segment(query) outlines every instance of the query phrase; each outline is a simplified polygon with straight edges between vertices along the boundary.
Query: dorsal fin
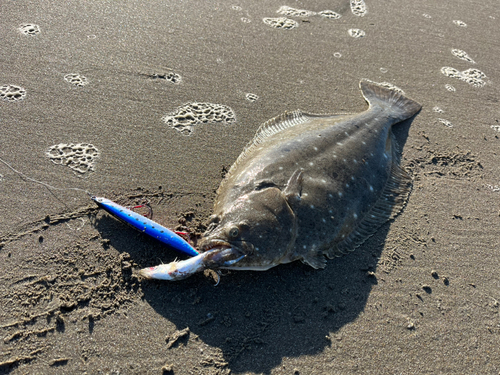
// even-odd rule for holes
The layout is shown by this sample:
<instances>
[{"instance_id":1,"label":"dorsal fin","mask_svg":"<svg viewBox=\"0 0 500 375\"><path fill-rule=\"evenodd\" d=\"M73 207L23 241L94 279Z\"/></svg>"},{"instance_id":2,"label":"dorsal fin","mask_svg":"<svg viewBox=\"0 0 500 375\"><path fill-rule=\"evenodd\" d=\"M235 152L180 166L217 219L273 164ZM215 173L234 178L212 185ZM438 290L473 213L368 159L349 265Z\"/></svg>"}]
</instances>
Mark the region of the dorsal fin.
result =
<instances>
[{"instance_id":1,"label":"dorsal fin","mask_svg":"<svg viewBox=\"0 0 500 375\"><path fill-rule=\"evenodd\" d=\"M250 155L253 149L257 147L267 138L273 135L281 132L287 129L309 121L311 119L305 114L298 110L291 112L285 112L278 116L271 119L260 125L254 137L246 146L235 162L233 164L219 187L218 191L220 191L225 182L232 174L238 165Z\"/></svg>"},{"instance_id":2,"label":"dorsal fin","mask_svg":"<svg viewBox=\"0 0 500 375\"><path fill-rule=\"evenodd\" d=\"M282 114L263 123L258 129L253 139L247 146L248 147L254 144L259 144L265 139L270 136L289 128L305 122L309 120L309 118L299 110L291 112L285 112Z\"/></svg>"}]
</instances>

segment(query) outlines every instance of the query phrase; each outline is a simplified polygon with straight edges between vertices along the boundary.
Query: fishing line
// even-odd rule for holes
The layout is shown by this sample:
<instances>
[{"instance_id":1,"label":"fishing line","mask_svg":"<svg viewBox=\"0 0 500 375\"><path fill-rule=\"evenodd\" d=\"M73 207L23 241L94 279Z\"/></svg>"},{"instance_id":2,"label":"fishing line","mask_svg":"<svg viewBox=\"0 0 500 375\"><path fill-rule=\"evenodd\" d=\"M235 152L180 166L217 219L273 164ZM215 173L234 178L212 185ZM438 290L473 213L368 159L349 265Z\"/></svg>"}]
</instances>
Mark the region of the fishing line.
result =
<instances>
[{"instance_id":1,"label":"fishing line","mask_svg":"<svg viewBox=\"0 0 500 375\"><path fill-rule=\"evenodd\" d=\"M80 188L68 187L66 188L56 187L44 182L32 178L17 170L7 162L0 158L0 161L10 169L24 179L41 185L48 189L50 193L58 199L51 190L64 191L71 190L84 192L100 207L116 218L130 225L135 229L150 236L179 251L191 256L195 256L199 255L198 251L188 242L177 234L169 229L159 224L144 216L103 197L96 197L86 190ZM152 217L152 211L148 204L148 206ZM138 208L143 205L131 208ZM68 207L63 201L62 203Z\"/></svg>"},{"instance_id":2,"label":"fishing line","mask_svg":"<svg viewBox=\"0 0 500 375\"><path fill-rule=\"evenodd\" d=\"M4 164L14 172L23 178L29 181L42 185L48 189L56 190L61 191L71 190L84 192L92 198L95 195L93 195L89 192L86 190L79 188L71 187L65 188L55 187L51 185L41 181L36 180L27 176L23 173L17 170L8 163L2 159L0 157L0 161Z\"/></svg>"}]
</instances>

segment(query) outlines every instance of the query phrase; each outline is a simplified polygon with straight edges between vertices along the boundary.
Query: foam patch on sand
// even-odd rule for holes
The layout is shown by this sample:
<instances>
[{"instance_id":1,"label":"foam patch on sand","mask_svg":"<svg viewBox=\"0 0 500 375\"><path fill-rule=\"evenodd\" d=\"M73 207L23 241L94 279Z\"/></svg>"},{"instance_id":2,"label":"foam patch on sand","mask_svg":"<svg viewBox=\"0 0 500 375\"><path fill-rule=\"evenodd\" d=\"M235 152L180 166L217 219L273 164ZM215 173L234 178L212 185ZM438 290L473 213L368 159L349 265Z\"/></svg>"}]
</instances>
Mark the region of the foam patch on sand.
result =
<instances>
[{"instance_id":1,"label":"foam patch on sand","mask_svg":"<svg viewBox=\"0 0 500 375\"><path fill-rule=\"evenodd\" d=\"M448 120L442 118L438 118L438 120L439 122L447 127L453 127L453 124Z\"/></svg>"},{"instance_id":2,"label":"foam patch on sand","mask_svg":"<svg viewBox=\"0 0 500 375\"><path fill-rule=\"evenodd\" d=\"M481 71L473 68L462 71L461 72L454 68L450 67L442 67L441 70L442 74L449 77L456 78L469 84L475 87L482 87L486 85L486 81L483 79L488 77Z\"/></svg>"},{"instance_id":3,"label":"foam patch on sand","mask_svg":"<svg viewBox=\"0 0 500 375\"><path fill-rule=\"evenodd\" d=\"M451 52L453 55L462 60L475 64L475 61L471 58L469 56L465 51L458 49L452 49Z\"/></svg>"},{"instance_id":4,"label":"foam patch on sand","mask_svg":"<svg viewBox=\"0 0 500 375\"><path fill-rule=\"evenodd\" d=\"M77 175L82 176L94 171L94 166L99 154L98 148L91 144L82 143L72 144L74 143L67 144L60 143L60 144L51 146L46 153L47 155L53 163L67 166L73 170Z\"/></svg>"},{"instance_id":5,"label":"foam patch on sand","mask_svg":"<svg viewBox=\"0 0 500 375\"><path fill-rule=\"evenodd\" d=\"M149 74L148 77L152 79L156 79L165 80L171 83L175 84L179 84L182 82L182 78L179 74L172 72L167 72L169 73L159 74L157 73L153 74Z\"/></svg>"},{"instance_id":6,"label":"foam patch on sand","mask_svg":"<svg viewBox=\"0 0 500 375\"><path fill-rule=\"evenodd\" d=\"M475 64L476 62L470 58L470 57L467 53L467 52L460 50L462 49L457 49L455 48L451 50L451 54L454 56L458 57L461 61L462 60Z\"/></svg>"},{"instance_id":7,"label":"foam patch on sand","mask_svg":"<svg viewBox=\"0 0 500 375\"><path fill-rule=\"evenodd\" d=\"M289 30L298 27L298 23L295 20L289 19L285 17L279 17L277 18L263 18L263 22L267 25L268 25L274 28L281 29Z\"/></svg>"},{"instance_id":8,"label":"foam patch on sand","mask_svg":"<svg viewBox=\"0 0 500 375\"><path fill-rule=\"evenodd\" d=\"M450 92L454 92L456 91L455 87L449 84L446 84L445 86L446 90Z\"/></svg>"},{"instance_id":9,"label":"foam patch on sand","mask_svg":"<svg viewBox=\"0 0 500 375\"><path fill-rule=\"evenodd\" d=\"M302 9L298 9L287 6L282 6L278 9L277 13L288 16L297 17L306 17L311 16L316 14L316 12L311 11Z\"/></svg>"},{"instance_id":10,"label":"foam patch on sand","mask_svg":"<svg viewBox=\"0 0 500 375\"><path fill-rule=\"evenodd\" d=\"M228 106L220 104L204 103L197 103L196 102L182 105L172 112L165 115L162 119L165 123L185 135L189 135L194 131L195 126L206 123L222 123L229 124L236 121L236 117L234 111Z\"/></svg>"},{"instance_id":11,"label":"foam patch on sand","mask_svg":"<svg viewBox=\"0 0 500 375\"><path fill-rule=\"evenodd\" d=\"M245 96L248 101L253 102L257 101L259 97L255 94L251 93L247 93Z\"/></svg>"},{"instance_id":12,"label":"foam patch on sand","mask_svg":"<svg viewBox=\"0 0 500 375\"><path fill-rule=\"evenodd\" d=\"M0 98L6 101L10 101L10 102L23 100L26 96L26 91L24 88L14 85L9 85L11 84L7 85L4 85L0 86Z\"/></svg>"},{"instance_id":13,"label":"foam patch on sand","mask_svg":"<svg viewBox=\"0 0 500 375\"><path fill-rule=\"evenodd\" d=\"M467 24L464 22L460 20L453 20L453 23L458 26L463 27L467 27Z\"/></svg>"},{"instance_id":14,"label":"foam patch on sand","mask_svg":"<svg viewBox=\"0 0 500 375\"><path fill-rule=\"evenodd\" d=\"M361 17L365 16L367 13L367 8L364 0L350 0L350 4L351 12L355 15Z\"/></svg>"},{"instance_id":15,"label":"foam patch on sand","mask_svg":"<svg viewBox=\"0 0 500 375\"><path fill-rule=\"evenodd\" d=\"M366 35L365 31L364 31L360 29L353 28L348 30L349 35L354 38L361 38L365 36Z\"/></svg>"},{"instance_id":16,"label":"foam patch on sand","mask_svg":"<svg viewBox=\"0 0 500 375\"><path fill-rule=\"evenodd\" d=\"M341 15L331 10L323 10L325 11L320 11L318 14L323 17L333 19L338 19L342 17Z\"/></svg>"},{"instance_id":17,"label":"foam patch on sand","mask_svg":"<svg viewBox=\"0 0 500 375\"><path fill-rule=\"evenodd\" d=\"M34 36L40 33L41 31L39 26L35 24L25 23L26 24L21 24L18 30L23 34L31 36Z\"/></svg>"},{"instance_id":18,"label":"foam patch on sand","mask_svg":"<svg viewBox=\"0 0 500 375\"><path fill-rule=\"evenodd\" d=\"M64 76L65 81L66 81L71 84L80 87L82 87L88 84L88 81L86 77L82 75L74 73L71 73Z\"/></svg>"}]
</instances>

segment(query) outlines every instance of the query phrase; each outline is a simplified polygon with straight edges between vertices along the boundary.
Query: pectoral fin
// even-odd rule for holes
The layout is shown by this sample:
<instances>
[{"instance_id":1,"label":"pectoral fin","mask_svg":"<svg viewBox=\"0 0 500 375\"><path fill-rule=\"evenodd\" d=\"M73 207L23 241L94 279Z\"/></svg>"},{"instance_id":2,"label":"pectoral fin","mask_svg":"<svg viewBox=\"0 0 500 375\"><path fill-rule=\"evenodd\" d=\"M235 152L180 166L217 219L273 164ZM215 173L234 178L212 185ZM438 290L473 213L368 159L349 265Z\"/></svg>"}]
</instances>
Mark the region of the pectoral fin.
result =
<instances>
[{"instance_id":1,"label":"pectoral fin","mask_svg":"<svg viewBox=\"0 0 500 375\"><path fill-rule=\"evenodd\" d=\"M289 180L286 187L283 192L283 193L291 208L293 209L299 204L301 200L301 196L303 177L303 170L297 169L292 175Z\"/></svg>"}]
</instances>

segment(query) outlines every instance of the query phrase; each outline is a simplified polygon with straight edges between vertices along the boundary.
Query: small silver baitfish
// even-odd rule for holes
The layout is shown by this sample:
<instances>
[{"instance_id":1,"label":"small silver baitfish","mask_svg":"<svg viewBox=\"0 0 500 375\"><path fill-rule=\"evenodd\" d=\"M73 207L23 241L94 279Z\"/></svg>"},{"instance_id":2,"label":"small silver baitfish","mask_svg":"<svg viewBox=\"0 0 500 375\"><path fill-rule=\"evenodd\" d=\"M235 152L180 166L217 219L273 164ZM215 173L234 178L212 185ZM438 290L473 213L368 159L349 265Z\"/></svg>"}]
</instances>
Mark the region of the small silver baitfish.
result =
<instances>
[{"instance_id":1,"label":"small silver baitfish","mask_svg":"<svg viewBox=\"0 0 500 375\"><path fill-rule=\"evenodd\" d=\"M325 115L312 115L298 111L283 114L261 125L253 139L238 158L219 187L213 215L200 244L200 255L186 260L141 270L141 274L148 278L179 280L204 269L266 270L279 264L300 260L316 269L325 267L326 259L340 256L355 249L389 219L394 217L403 209L411 190L411 178L399 165L396 141L391 129L393 125L411 117L421 109L421 105L398 92L363 79L359 86L370 108L359 114Z\"/></svg>"}]
</instances>

